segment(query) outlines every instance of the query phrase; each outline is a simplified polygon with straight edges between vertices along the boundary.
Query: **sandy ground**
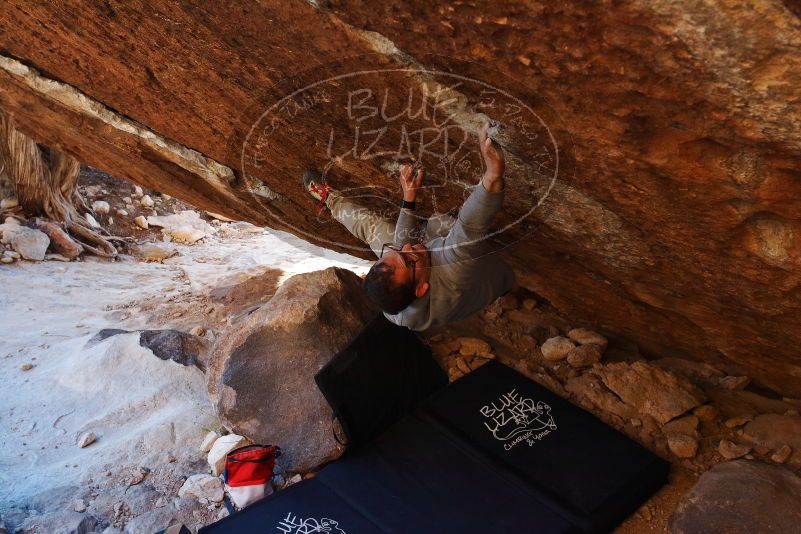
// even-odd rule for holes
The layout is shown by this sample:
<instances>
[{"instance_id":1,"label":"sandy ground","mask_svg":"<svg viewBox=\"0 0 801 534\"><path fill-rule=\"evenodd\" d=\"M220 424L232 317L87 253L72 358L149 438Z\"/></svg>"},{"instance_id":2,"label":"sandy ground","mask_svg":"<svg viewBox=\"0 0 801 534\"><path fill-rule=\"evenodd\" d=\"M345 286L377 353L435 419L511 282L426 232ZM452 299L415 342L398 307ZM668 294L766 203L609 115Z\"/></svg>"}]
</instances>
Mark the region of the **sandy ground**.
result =
<instances>
[{"instance_id":1,"label":"sandy ground","mask_svg":"<svg viewBox=\"0 0 801 534\"><path fill-rule=\"evenodd\" d=\"M195 324L207 328L206 338L212 340L219 325L209 295L215 289L267 272L280 274L279 282L292 275L337 265L364 274L370 263L313 246L290 235L239 223L220 224L221 231L194 245L177 245L180 254L157 264L131 260L111 262L88 257L79 262L22 262L0 267L0 377L4 385L0 392L0 514L7 521L23 518L19 507L30 507L60 487L51 504L70 498L89 504L89 511L102 512L102 492L116 484L128 490L131 474L144 467L154 489L175 495L177 488L158 487L173 479L157 476L156 466L173 465L175 470L198 468L183 477L202 471L203 457L198 446L209 428L215 428L216 419L206 393L205 378L199 369L156 358L149 349L138 346L138 334L119 335L87 347L87 342L102 328L119 328L127 330L176 328L185 331ZM81 449L75 443L82 432L95 432L98 441ZM21 369L26 363L34 366L28 371ZM119 527L128 530L122 517Z\"/></svg>"}]
</instances>

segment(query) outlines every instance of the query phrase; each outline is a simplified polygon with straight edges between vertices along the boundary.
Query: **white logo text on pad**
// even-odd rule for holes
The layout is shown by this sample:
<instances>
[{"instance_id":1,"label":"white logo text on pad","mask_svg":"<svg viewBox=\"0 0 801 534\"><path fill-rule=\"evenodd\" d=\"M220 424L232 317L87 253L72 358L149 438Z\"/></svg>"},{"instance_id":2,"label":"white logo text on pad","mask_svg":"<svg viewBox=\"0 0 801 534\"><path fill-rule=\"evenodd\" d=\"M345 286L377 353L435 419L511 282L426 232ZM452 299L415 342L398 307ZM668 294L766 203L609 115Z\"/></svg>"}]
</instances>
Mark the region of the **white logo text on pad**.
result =
<instances>
[{"instance_id":1,"label":"white logo text on pad","mask_svg":"<svg viewBox=\"0 0 801 534\"><path fill-rule=\"evenodd\" d=\"M282 534L346 534L346 532L339 527L337 521L327 518L309 518L303 519L289 512L285 518L278 523L277 530Z\"/></svg>"},{"instance_id":2,"label":"white logo text on pad","mask_svg":"<svg viewBox=\"0 0 801 534\"><path fill-rule=\"evenodd\" d=\"M496 440L504 442L504 449L508 451L521 443L526 443L530 446L544 438L557 428L552 415L550 413L551 407L543 402L524 397L513 389L491 403L482 407L479 412L485 417L484 424Z\"/></svg>"}]
</instances>

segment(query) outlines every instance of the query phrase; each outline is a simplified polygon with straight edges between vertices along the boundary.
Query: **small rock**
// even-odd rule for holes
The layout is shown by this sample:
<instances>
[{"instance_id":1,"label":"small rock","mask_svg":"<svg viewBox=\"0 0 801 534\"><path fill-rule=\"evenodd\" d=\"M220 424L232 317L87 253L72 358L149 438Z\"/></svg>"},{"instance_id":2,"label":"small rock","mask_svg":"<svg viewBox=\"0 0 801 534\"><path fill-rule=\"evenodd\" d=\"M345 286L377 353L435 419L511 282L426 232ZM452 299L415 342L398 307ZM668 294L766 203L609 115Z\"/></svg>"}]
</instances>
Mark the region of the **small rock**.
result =
<instances>
[{"instance_id":1,"label":"small rock","mask_svg":"<svg viewBox=\"0 0 801 534\"><path fill-rule=\"evenodd\" d=\"M128 486L132 486L137 485L142 482L150 471L149 469L145 467L139 466L128 473L126 477L124 478L123 483Z\"/></svg>"},{"instance_id":2,"label":"small rock","mask_svg":"<svg viewBox=\"0 0 801 534\"><path fill-rule=\"evenodd\" d=\"M123 217L128 216L128 212L124 209L117 209L116 211L117 215Z\"/></svg>"},{"instance_id":3,"label":"small rock","mask_svg":"<svg viewBox=\"0 0 801 534\"><path fill-rule=\"evenodd\" d=\"M608 340L599 334L591 330L583 328L576 328L569 331L567 335L573 341L581 345L592 344L599 346L601 350L605 349L608 344Z\"/></svg>"},{"instance_id":4,"label":"small rock","mask_svg":"<svg viewBox=\"0 0 801 534\"><path fill-rule=\"evenodd\" d=\"M140 186L136 185L135 187L134 185L134 193L131 195L135 198L139 198L143 196L144 194L143 190Z\"/></svg>"},{"instance_id":5,"label":"small rock","mask_svg":"<svg viewBox=\"0 0 801 534\"><path fill-rule=\"evenodd\" d=\"M0 257L0 262L4 264L10 264L14 262L15 261L14 258L13 258L9 256L3 255L1 259Z\"/></svg>"},{"instance_id":6,"label":"small rock","mask_svg":"<svg viewBox=\"0 0 801 534\"><path fill-rule=\"evenodd\" d=\"M750 378L746 376L727 376L719 380L719 387L729 390L741 390L745 388L750 382Z\"/></svg>"},{"instance_id":7,"label":"small rock","mask_svg":"<svg viewBox=\"0 0 801 534\"><path fill-rule=\"evenodd\" d=\"M457 357L456 360L456 365L459 370L463 373L468 375L471 371L471 369L466 362L463 357Z\"/></svg>"},{"instance_id":8,"label":"small rock","mask_svg":"<svg viewBox=\"0 0 801 534\"><path fill-rule=\"evenodd\" d=\"M131 197L126 197L128 196L124 197L123 196L122 200L124 204L129 205L133 202Z\"/></svg>"},{"instance_id":9,"label":"small rock","mask_svg":"<svg viewBox=\"0 0 801 534\"><path fill-rule=\"evenodd\" d=\"M533 310L536 306L537 304L536 300L529 298L528 299L524 299L522 303L522 306L525 310L529 311Z\"/></svg>"},{"instance_id":10,"label":"small rock","mask_svg":"<svg viewBox=\"0 0 801 534\"><path fill-rule=\"evenodd\" d=\"M178 493L178 497L186 499L193 498L199 501L204 500L212 502L222 502L224 497L224 490L222 481L217 476L213 476L206 474L197 474L189 477L184 483Z\"/></svg>"},{"instance_id":11,"label":"small rock","mask_svg":"<svg viewBox=\"0 0 801 534\"><path fill-rule=\"evenodd\" d=\"M6 224L19 226L21 224L19 220L13 216L9 216L4 219L4 223Z\"/></svg>"},{"instance_id":12,"label":"small rock","mask_svg":"<svg viewBox=\"0 0 801 534\"><path fill-rule=\"evenodd\" d=\"M47 249L50 244L50 238L43 232L37 229L30 228L23 226L12 226L4 228L3 235L3 243L11 244L14 250L20 254L22 258L29 260L38 261L44 260Z\"/></svg>"},{"instance_id":13,"label":"small rock","mask_svg":"<svg viewBox=\"0 0 801 534\"><path fill-rule=\"evenodd\" d=\"M200 448L201 452L208 453L211 449L216 440L220 437L218 433L214 431L209 431L202 441Z\"/></svg>"},{"instance_id":14,"label":"small rock","mask_svg":"<svg viewBox=\"0 0 801 534\"><path fill-rule=\"evenodd\" d=\"M141 216L137 216L134 220L134 223L139 227L143 229L148 229L149 225L146 218L144 216L140 215Z\"/></svg>"},{"instance_id":15,"label":"small rock","mask_svg":"<svg viewBox=\"0 0 801 534\"><path fill-rule=\"evenodd\" d=\"M242 436L234 434L228 434L217 439L212 446L208 454L208 462L215 476L219 476L224 470L225 456L232 450L239 447L247 445L250 443L248 439Z\"/></svg>"},{"instance_id":16,"label":"small rock","mask_svg":"<svg viewBox=\"0 0 801 534\"><path fill-rule=\"evenodd\" d=\"M744 456L750 452L750 447L732 442L728 440L722 440L719 444L718 451L725 459L735 459Z\"/></svg>"},{"instance_id":17,"label":"small rock","mask_svg":"<svg viewBox=\"0 0 801 534\"><path fill-rule=\"evenodd\" d=\"M706 404L696 408L693 412L694 416L695 415L702 421L710 422L715 420L718 414L718 411L716 407L710 404Z\"/></svg>"},{"instance_id":18,"label":"small rock","mask_svg":"<svg viewBox=\"0 0 801 534\"><path fill-rule=\"evenodd\" d=\"M771 461L782 464L786 462L790 457L792 453L792 448L788 445L785 444L777 451L771 456Z\"/></svg>"},{"instance_id":19,"label":"small rock","mask_svg":"<svg viewBox=\"0 0 801 534\"><path fill-rule=\"evenodd\" d=\"M680 458L694 458L698 449L698 441L694 438L690 436L679 434L672 434L667 437L668 442L668 446L671 452Z\"/></svg>"},{"instance_id":20,"label":"small rock","mask_svg":"<svg viewBox=\"0 0 801 534\"><path fill-rule=\"evenodd\" d=\"M745 414L747 415L743 415L730 418L725 421L725 426L729 428L733 428L744 425L752 420L753 420L753 416Z\"/></svg>"},{"instance_id":21,"label":"small rock","mask_svg":"<svg viewBox=\"0 0 801 534\"><path fill-rule=\"evenodd\" d=\"M470 337L462 337L458 338L460 345L459 351L462 356L473 356L482 353L487 353L491 352L491 348L489 344L482 339Z\"/></svg>"},{"instance_id":22,"label":"small rock","mask_svg":"<svg viewBox=\"0 0 801 534\"><path fill-rule=\"evenodd\" d=\"M73 510L80 513L85 512L87 507L85 503L82 499L78 499L73 502Z\"/></svg>"},{"instance_id":23,"label":"small rock","mask_svg":"<svg viewBox=\"0 0 801 534\"><path fill-rule=\"evenodd\" d=\"M203 326L197 325L191 329L189 333L195 336L201 337L205 335L206 330Z\"/></svg>"},{"instance_id":24,"label":"small rock","mask_svg":"<svg viewBox=\"0 0 801 534\"><path fill-rule=\"evenodd\" d=\"M140 200L140 205L146 208L150 208L154 206L154 202L152 198L148 195L144 195Z\"/></svg>"},{"instance_id":25,"label":"small rock","mask_svg":"<svg viewBox=\"0 0 801 534\"><path fill-rule=\"evenodd\" d=\"M69 262L72 260L71 259L67 257L60 254L46 254L45 259L47 261L52 261Z\"/></svg>"},{"instance_id":26,"label":"small rock","mask_svg":"<svg viewBox=\"0 0 801 534\"><path fill-rule=\"evenodd\" d=\"M577 368L590 366L601 361L602 355L601 347L594 344L584 344L572 349L567 356L567 360L570 365Z\"/></svg>"},{"instance_id":27,"label":"small rock","mask_svg":"<svg viewBox=\"0 0 801 534\"><path fill-rule=\"evenodd\" d=\"M10 209L18 206L19 204L18 199L14 197L7 197L0 200L0 209Z\"/></svg>"},{"instance_id":28,"label":"small rock","mask_svg":"<svg viewBox=\"0 0 801 534\"><path fill-rule=\"evenodd\" d=\"M102 200L98 200L93 202L91 206L94 213L100 215L107 215L110 211L110 206L108 202Z\"/></svg>"},{"instance_id":29,"label":"small rock","mask_svg":"<svg viewBox=\"0 0 801 534\"><path fill-rule=\"evenodd\" d=\"M663 426L662 431L666 436L673 435L686 435L694 437L697 437L697 430L699 423L699 418L694 415L689 415L670 421Z\"/></svg>"},{"instance_id":30,"label":"small rock","mask_svg":"<svg viewBox=\"0 0 801 534\"><path fill-rule=\"evenodd\" d=\"M290 486L297 483L302 481L302 476L299 474L295 474L286 481L286 486Z\"/></svg>"},{"instance_id":31,"label":"small rock","mask_svg":"<svg viewBox=\"0 0 801 534\"><path fill-rule=\"evenodd\" d=\"M19 259L22 257L21 256L18 252L14 251L5 251L4 254L13 259Z\"/></svg>"},{"instance_id":32,"label":"small rock","mask_svg":"<svg viewBox=\"0 0 801 534\"><path fill-rule=\"evenodd\" d=\"M559 336L547 339L541 347L541 351L544 358L549 361L558 361L566 358L570 351L575 348L573 342L566 338Z\"/></svg>"},{"instance_id":33,"label":"small rock","mask_svg":"<svg viewBox=\"0 0 801 534\"><path fill-rule=\"evenodd\" d=\"M161 195L164 200L171 200L173 197L167 194L162 193Z\"/></svg>"},{"instance_id":34,"label":"small rock","mask_svg":"<svg viewBox=\"0 0 801 534\"><path fill-rule=\"evenodd\" d=\"M145 261L162 261L174 255L178 252L173 245L166 243L145 243L131 247L131 250L135 256Z\"/></svg>"},{"instance_id":35,"label":"small rock","mask_svg":"<svg viewBox=\"0 0 801 534\"><path fill-rule=\"evenodd\" d=\"M97 229L101 227L101 226L97 221L91 214L87 213L84 216L84 217L91 227L95 228Z\"/></svg>"},{"instance_id":36,"label":"small rock","mask_svg":"<svg viewBox=\"0 0 801 534\"><path fill-rule=\"evenodd\" d=\"M464 374L456 368L452 367L448 369L448 376L449 382L452 382L464 376Z\"/></svg>"},{"instance_id":37,"label":"small rock","mask_svg":"<svg viewBox=\"0 0 801 534\"><path fill-rule=\"evenodd\" d=\"M209 235L204 231L190 226L180 226L170 230L169 234L172 238L172 240L178 243L192 244Z\"/></svg>"},{"instance_id":38,"label":"small rock","mask_svg":"<svg viewBox=\"0 0 801 534\"><path fill-rule=\"evenodd\" d=\"M81 448L84 448L91 444L95 442L97 438L93 432L88 432L81 434L76 444Z\"/></svg>"},{"instance_id":39,"label":"small rock","mask_svg":"<svg viewBox=\"0 0 801 534\"><path fill-rule=\"evenodd\" d=\"M19 369L22 371L27 371L32 369L33 367L34 366L30 363L26 363L21 365L20 365Z\"/></svg>"}]
</instances>

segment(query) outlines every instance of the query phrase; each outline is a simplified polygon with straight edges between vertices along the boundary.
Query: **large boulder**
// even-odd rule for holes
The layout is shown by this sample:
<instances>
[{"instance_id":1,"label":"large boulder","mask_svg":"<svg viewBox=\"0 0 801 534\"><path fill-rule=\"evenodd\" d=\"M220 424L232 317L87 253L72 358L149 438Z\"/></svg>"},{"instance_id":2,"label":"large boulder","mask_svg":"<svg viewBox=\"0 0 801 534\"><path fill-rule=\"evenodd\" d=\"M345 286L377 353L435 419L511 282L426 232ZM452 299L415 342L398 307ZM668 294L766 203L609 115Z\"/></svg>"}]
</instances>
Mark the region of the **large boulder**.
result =
<instances>
[{"instance_id":1,"label":"large boulder","mask_svg":"<svg viewBox=\"0 0 801 534\"><path fill-rule=\"evenodd\" d=\"M669 521L670 533L675 534L739 533L784 534L798 531L801 524L801 479L785 468L754 461L739 460L719 464L701 476L695 487L679 504Z\"/></svg>"},{"instance_id":2,"label":"large boulder","mask_svg":"<svg viewBox=\"0 0 801 534\"><path fill-rule=\"evenodd\" d=\"M333 267L322 271L296 275L285 282L268 303L222 333L213 351L208 373L209 391L224 426L258 443L280 445L284 452L281 463L288 471L305 471L339 456L342 451L332 433L333 412L314 381L314 376L376 313L363 292L360 278L351 271Z\"/></svg>"}]
</instances>

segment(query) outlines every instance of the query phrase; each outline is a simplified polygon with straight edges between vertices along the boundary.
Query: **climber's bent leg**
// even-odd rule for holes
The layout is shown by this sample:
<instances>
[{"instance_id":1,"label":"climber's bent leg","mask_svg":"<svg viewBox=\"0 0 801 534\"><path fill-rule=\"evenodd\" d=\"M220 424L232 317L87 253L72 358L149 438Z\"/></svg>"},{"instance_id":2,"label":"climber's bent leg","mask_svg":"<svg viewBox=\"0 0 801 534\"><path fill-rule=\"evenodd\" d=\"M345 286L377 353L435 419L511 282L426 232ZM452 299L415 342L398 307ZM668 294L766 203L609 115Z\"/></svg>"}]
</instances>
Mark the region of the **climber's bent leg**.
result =
<instances>
[{"instance_id":1,"label":"climber's bent leg","mask_svg":"<svg viewBox=\"0 0 801 534\"><path fill-rule=\"evenodd\" d=\"M381 217L368 209L353 202L344 197L338 192L332 191L326 200L326 204L335 220L342 224L356 237L367 244L375 254L379 256L383 243L390 243L394 242L395 224Z\"/></svg>"}]
</instances>

